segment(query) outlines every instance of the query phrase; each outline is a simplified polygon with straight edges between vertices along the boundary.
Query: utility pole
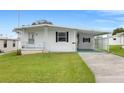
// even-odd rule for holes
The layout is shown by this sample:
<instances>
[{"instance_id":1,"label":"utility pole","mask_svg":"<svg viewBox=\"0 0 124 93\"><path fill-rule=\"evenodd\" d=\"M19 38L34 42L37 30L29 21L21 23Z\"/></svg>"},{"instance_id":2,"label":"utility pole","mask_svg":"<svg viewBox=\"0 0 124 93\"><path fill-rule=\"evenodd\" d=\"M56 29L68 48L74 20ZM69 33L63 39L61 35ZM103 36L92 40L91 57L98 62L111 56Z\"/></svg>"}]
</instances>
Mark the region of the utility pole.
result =
<instances>
[{"instance_id":1,"label":"utility pole","mask_svg":"<svg viewBox=\"0 0 124 93\"><path fill-rule=\"evenodd\" d=\"M18 27L20 27L20 10L18 10Z\"/></svg>"},{"instance_id":2,"label":"utility pole","mask_svg":"<svg viewBox=\"0 0 124 93\"><path fill-rule=\"evenodd\" d=\"M18 10L17 13L17 23L19 29L20 26L20 10ZM17 40L18 38L17 45L17 54L19 54L19 44L20 46L19 42L20 43L19 39L20 41L19 36L19 31L18 33Z\"/></svg>"}]
</instances>

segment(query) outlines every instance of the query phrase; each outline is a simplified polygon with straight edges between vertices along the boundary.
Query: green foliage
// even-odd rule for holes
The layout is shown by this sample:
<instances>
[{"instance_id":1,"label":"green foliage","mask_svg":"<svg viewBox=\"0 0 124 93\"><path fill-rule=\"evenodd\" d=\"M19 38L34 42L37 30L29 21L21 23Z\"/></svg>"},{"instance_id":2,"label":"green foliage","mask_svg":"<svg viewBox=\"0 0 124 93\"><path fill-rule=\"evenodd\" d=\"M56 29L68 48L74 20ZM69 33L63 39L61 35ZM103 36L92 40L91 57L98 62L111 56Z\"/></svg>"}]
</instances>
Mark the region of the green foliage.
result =
<instances>
[{"instance_id":1,"label":"green foliage","mask_svg":"<svg viewBox=\"0 0 124 93\"><path fill-rule=\"evenodd\" d=\"M32 24L33 25L37 25L34 21Z\"/></svg>"},{"instance_id":2,"label":"green foliage","mask_svg":"<svg viewBox=\"0 0 124 93\"><path fill-rule=\"evenodd\" d=\"M118 33L124 32L124 28L116 28L115 30L114 28L112 35L116 35Z\"/></svg>"},{"instance_id":3,"label":"green foliage","mask_svg":"<svg viewBox=\"0 0 124 93\"><path fill-rule=\"evenodd\" d=\"M9 53L11 54L7 54L0 56L0 82L21 82L19 83L28 82L39 82L44 83L42 82L51 83L69 83L88 82L95 82L95 78L94 75L88 67L80 57L77 53L52 53L38 54L34 54L18 56L17 57L16 53Z\"/></svg>"}]
</instances>

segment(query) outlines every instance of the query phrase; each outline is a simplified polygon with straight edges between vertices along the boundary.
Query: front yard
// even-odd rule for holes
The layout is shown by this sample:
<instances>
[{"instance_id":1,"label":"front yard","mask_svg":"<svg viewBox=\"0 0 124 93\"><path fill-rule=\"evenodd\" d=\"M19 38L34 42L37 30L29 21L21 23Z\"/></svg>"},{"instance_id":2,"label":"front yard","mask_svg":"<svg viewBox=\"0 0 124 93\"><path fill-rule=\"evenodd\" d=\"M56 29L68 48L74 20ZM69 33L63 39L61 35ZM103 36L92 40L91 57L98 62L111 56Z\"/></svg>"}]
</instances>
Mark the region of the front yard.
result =
<instances>
[{"instance_id":1,"label":"front yard","mask_svg":"<svg viewBox=\"0 0 124 93\"><path fill-rule=\"evenodd\" d=\"M117 55L124 57L124 49L122 49L120 45L111 45L110 48L110 52Z\"/></svg>"},{"instance_id":2,"label":"front yard","mask_svg":"<svg viewBox=\"0 0 124 93\"><path fill-rule=\"evenodd\" d=\"M8 53L10 54L1 55L0 58L0 82L37 82L52 82L57 83L61 82L65 83L68 82L72 83L85 82L95 82L95 78L93 74L87 66L81 59L77 53L55 53L37 54L27 55L17 56L16 53Z\"/></svg>"}]
</instances>

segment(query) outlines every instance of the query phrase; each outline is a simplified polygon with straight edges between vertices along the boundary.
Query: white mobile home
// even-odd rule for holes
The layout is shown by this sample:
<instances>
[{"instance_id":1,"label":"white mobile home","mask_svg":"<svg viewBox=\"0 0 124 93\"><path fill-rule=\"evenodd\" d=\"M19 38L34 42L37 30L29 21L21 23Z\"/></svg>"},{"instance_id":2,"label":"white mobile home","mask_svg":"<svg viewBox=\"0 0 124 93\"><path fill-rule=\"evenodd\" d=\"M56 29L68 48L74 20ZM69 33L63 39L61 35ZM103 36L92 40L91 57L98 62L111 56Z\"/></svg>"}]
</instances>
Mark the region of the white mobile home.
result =
<instances>
[{"instance_id":1,"label":"white mobile home","mask_svg":"<svg viewBox=\"0 0 124 93\"><path fill-rule=\"evenodd\" d=\"M15 39L3 38L0 38L0 52L6 52L13 51L17 50L17 41L19 40Z\"/></svg>"},{"instance_id":2,"label":"white mobile home","mask_svg":"<svg viewBox=\"0 0 124 93\"><path fill-rule=\"evenodd\" d=\"M72 28L57 26L49 24L38 24L40 25L23 26L19 28L15 28L14 31L17 32L18 36L19 40L20 38L20 44L19 42L20 48L24 54L30 53L41 52L74 52L78 50L79 49L95 49L96 47L96 39L98 35L108 34L108 32L103 32L90 30L80 29Z\"/></svg>"}]
</instances>

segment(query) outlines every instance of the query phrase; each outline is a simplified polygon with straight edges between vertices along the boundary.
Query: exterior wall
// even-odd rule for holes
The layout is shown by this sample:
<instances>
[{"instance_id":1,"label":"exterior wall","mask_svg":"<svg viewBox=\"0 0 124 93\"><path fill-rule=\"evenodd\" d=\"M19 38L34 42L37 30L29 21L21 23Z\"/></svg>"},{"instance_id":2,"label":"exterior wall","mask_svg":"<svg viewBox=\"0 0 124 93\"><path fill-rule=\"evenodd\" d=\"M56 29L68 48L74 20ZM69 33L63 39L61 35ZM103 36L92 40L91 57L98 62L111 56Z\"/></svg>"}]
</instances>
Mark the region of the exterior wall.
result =
<instances>
[{"instance_id":1,"label":"exterior wall","mask_svg":"<svg viewBox=\"0 0 124 93\"><path fill-rule=\"evenodd\" d=\"M117 36L116 37L110 37L109 40L109 45L121 45L121 37ZM113 39L115 38L116 40Z\"/></svg>"},{"instance_id":2,"label":"exterior wall","mask_svg":"<svg viewBox=\"0 0 124 93\"><path fill-rule=\"evenodd\" d=\"M69 52L76 51L76 44L73 44L73 42L76 42L76 35L75 31L68 31L69 35L69 39L68 42L56 42L56 30L52 29L51 32L49 28L48 35L49 39L48 37L48 44L50 44L46 46L48 46L48 50L50 51L63 52ZM57 29L57 32L68 32L61 29Z\"/></svg>"},{"instance_id":3,"label":"exterior wall","mask_svg":"<svg viewBox=\"0 0 124 93\"><path fill-rule=\"evenodd\" d=\"M94 40L92 35L86 34L79 32L79 39L78 44L79 42L78 47L78 49L94 49L93 43L93 39ZM90 38L90 43L88 42L83 42L83 38Z\"/></svg>"},{"instance_id":4,"label":"exterior wall","mask_svg":"<svg viewBox=\"0 0 124 93\"><path fill-rule=\"evenodd\" d=\"M46 50L50 52L72 52L76 51L76 44L73 44L73 42L76 42L76 32L74 31L70 31L63 29L55 28L57 29L51 28L44 28L40 29L42 28L39 28L35 29L31 29L26 31L22 31L22 35L21 33L20 38L22 46L23 46L24 41L25 42L28 42L28 34L29 32L33 32L35 34L34 38L35 36L35 45L40 45L44 47L45 47ZM56 42L56 32L61 32L59 31L68 32L69 32L69 42Z\"/></svg>"},{"instance_id":5,"label":"exterior wall","mask_svg":"<svg viewBox=\"0 0 124 93\"><path fill-rule=\"evenodd\" d=\"M109 34L109 45L122 45L122 44L123 40L122 42L123 37L124 36L120 35L120 33L118 34L113 36L112 34ZM103 35L106 37L107 37L107 35ZM114 39L115 39L115 40L114 41Z\"/></svg>"},{"instance_id":6,"label":"exterior wall","mask_svg":"<svg viewBox=\"0 0 124 93\"><path fill-rule=\"evenodd\" d=\"M124 46L124 34L122 34L121 37L121 45Z\"/></svg>"},{"instance_id":7,"label":"exterior wall","mask_svg":"<svg viewBox=\"0 0 124 93\"><path fill-rule=\"evenodd\" d=\"M42 29L31 29L30 30L22 31L20 36L19 34L21 45L22 46L24 45L22 44L27 44L28 42L28 33L31 32L29 33L34 33L35 43L35 44L39 45L37 44L42 44L43 43L45 39L44 38L44 30Z\"/></svg>"},{"instance_id":8,"label":"exterior wall","mask_svg":"<svg viewBox=\"0 0 124 93\"><path fill-rule=\"evenodd\" d=\"M1 39L0 42L0 50L4 52L12 51L17 50L17 41L15 41L15 47L13 47L13 40L9 40L8 38L7 42L7 46L8 47L4 48L4 39Z\"/></svg>"},{"instance_id":9,"label":"exterior wall","mask_svg":"<svg viewBox=\"0 0 124 93\"><path fill-rule=\"evenodd\" d=\"M121 36L121 43L123 49L124 47L124 33L123 33L119 36Z\"/></svg>"},{"instance_id":10,"label":"exterior wall","mask_svg":"<svg viewBox=\"0 0 124 93\"><path fill-rule=\"evenodd\" d=\"M95 49L106 50L108 50L109 39L106 37L96 37L95 40Z\"/></svg>"}]
</instances>

